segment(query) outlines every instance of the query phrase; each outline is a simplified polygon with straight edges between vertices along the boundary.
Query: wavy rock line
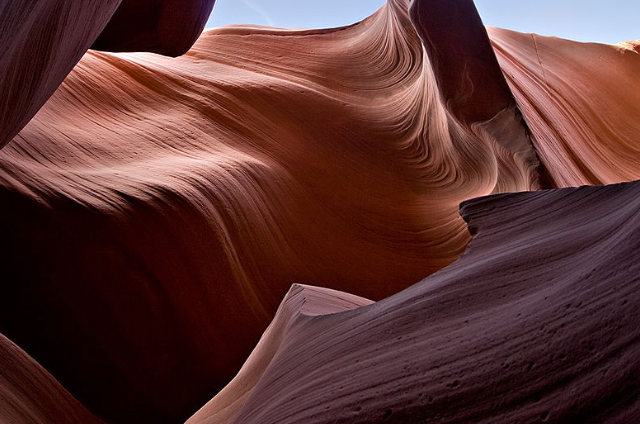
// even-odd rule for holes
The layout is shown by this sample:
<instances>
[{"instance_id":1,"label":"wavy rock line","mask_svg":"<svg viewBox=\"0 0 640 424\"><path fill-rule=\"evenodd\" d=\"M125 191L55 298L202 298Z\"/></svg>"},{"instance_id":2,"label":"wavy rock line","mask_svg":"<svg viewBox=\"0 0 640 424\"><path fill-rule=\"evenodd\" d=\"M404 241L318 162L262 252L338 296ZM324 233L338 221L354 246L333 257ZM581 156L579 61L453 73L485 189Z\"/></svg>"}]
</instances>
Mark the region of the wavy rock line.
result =
<instances>
[{"instance_id":1,"label":"wavy rock line","mask_svg":"<svg viewBox=\"0 0 640 424\"><path fill-rule=\"evenodd\" d=\"M7 144L32 118L70 72L100 33L118 7L121 0L62 0L58 1L48 0L37 1L5 0L0 6L0 148Z\"/></svg>"},{"instance_id":2,"label":"wavy rock line","mask_svg":"<svg viewBox=\"0 0 640 424\"><path fill-rule=\"evenodd\" d=\"M92 411L113 422L176 422L187 417L233 377L268 324L291 283L320 284L380 300L456 260L470 238L456 210L461 200L494 192L536 189L536 171L526 159L497 142L495 121L464 124L442 105L429 63L407 13L407 2L392 1L370 18L351 27L314 31L293 31L242 26L206 31L188 54L174 59L143 53L123 54L89 52L29 125L0 154L0 201L3 213L0 234L9 248L0 258L7 279L0 292L0 330L40 362Z\"/></svg>"},{"instance_id":3,"label":"wavy rock line","mask_svg":"<svg viewBox=\"0 0 640 424\"><path fill-rule=\"evenodd\" d=\"M417 284L378 303L337 314L308 316L292 314L284 307L273 323L289 320L286 332L278 335L277 351L246 399L238 414L225 421L207 421L203 410L192 423L230 422L239 423L425 423L554 422L608 423L635 422L640 415L640 329L640 263L636 260L640 242L640 182L617 185L492 196L466 201L460 210L475 237L460 260ZM273 346L267 332L251 356L258 356L263 346Z\"/></svg>"},{"instance_id":4,"label":"wavy rock line","mask_svg":"<svg viewBox=\"0 0 640 424\"><path fill-rule=\"evenodd\" d=\"M610 45L578 42L530 34L522 34L498 28L489 29L499 61L531 132L531 137L538 155L554 187L609 184L640 179L640 103L638 99L640 91L640 45L637 41Z\"/></svg>"},{"instance_id":5,"label":"wavy rock line","mask_svg":"<svg viewBox=\"0 0 640 424\"><path fill-rule=\"evenodd\" d=\"M185 53L194 43L202 31L216 0L58 0L25 1L19 0L6 0L0 6L0 94L0 149L10 141L34 116L90 47L111 51L150 51L175 56Z\"/></svg>"},{"instance_id":6,"label":"wavy rock line","mask_svg":"<svg viewBox=\"0 0 640 424\"><path fill-rule=\"evenodd\" d=\"M53 377L21 349L6 338L0 334L0 422L11 424L101 424L102 422L90 413L59 384Z\"/></svg>"},{"instance_id":7,"label":"wavy rock line","mask_svg":"<svg viewBox=\"0 0 640 424\"><path fill-rule=\"evenodd\" d=\"M298 321L305 321L315 316L334 314L374 303L372 301L345 293L323 288L294 284L283 300L271 323L236 377L219 393L215 397L188 420L186 424L198 424L230 422L237 414L246 399L280 348L286 335L290 334L294 329Z\"/></svg>"},{"instance_id":8,"label":"wavy rock line","mask_svg":"<svg viewBox=\"0 0 640 424\"><path fill-rule=\"evenodd\" d=\"M175 59L144 53L120 54L89 52L29 124L0 153L0 237L3 241L0 263L5 283L0 286L0 331L31 354L89 409L108 422L181 422L231 380L267 326L291 283L322 285L378 300L393 294L456 260L471 238L456 210L460 201L492 193L538 189L536 161L518 111L500 75L470 66L453 74L471 85L447 84L447 63L454 63L474 49L474 43L431 49L421 43L450 38L430 22L426 5L448 8L453 2L414 2L409 16L409 1L392 0L372 17L350 27L308 31L236 26L207 31L186 55ZM637 179L638 152L633 136L636 89L623 94L611 88L610 76L622 81L636 76L637 44L608 48L596 45L569 48L588 58L604 50L612 64L597 79L594 70L572 75L584 84L603 85L603 102L617 112L613 118L579 109L589 98L555 96L570 81L559 61L547 57L565 44L491 30L492 41L552 186ZM176 20L189 23L175 40L163 17L119 40L118 26L131 20L125 1L95 46L116 51L141 48L173 55L187 48L212 2L193 1ZM243 371L207 409L232 418L252 387L262 366ZM495 61L484 28L472 19L471 26L481 33L480 62ZM253 390L238 418L252 420L261 390ZM482 100L470 109L456 101L458 93ZM265 417L276 419L281 398L264 411ZM147 1L150 11L178 3ZM371 419L392 417L386 410L373 409ZM549 108L557 119L539 115ZM458 1L454 7L469 7L470 1ZM629 116L616 119L628 104ZM271 356L258 354L262 365Z\"/></svg>"}]
</instances>

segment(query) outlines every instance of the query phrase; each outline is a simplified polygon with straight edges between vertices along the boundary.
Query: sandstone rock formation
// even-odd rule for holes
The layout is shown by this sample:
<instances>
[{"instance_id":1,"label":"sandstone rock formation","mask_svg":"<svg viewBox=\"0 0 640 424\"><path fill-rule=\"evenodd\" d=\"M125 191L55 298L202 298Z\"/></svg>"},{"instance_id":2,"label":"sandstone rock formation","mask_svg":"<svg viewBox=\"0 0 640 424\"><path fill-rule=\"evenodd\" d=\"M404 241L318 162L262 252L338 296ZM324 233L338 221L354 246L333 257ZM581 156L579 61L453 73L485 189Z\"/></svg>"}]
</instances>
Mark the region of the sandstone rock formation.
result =
<instances>
[{"instance_id":1,"label":"sandstone rock formation","mask_svg":"<svg viewBox=\"0 0 640 424\"><path fill-rule=\"evenodd\" d=\"M413 286L382 301L350 311L323 315L287 312L288 330L277 340L267 332L252 355L258 355L263 345L278 344L278 349L232 422L261 424L289 422L322 423L475 423L496 422L611 423L634 422L640 417L640 289L640 263L637 256L640 245L640 182L599 187L587 187L483 197L464 202L461 211L474 238L459 261ZM224 421L202 419L191 422L200 424ZM284 319L278 313L274 322Z\"/></svg>"},{"instance_id":2,"label":"sandstone rock formation","mask_svg":"<svg viewBox=\"0 0 640 424\"><path fill-rule=\"evenodd\" d=\"M542 192L537 189L640 180L639 104L640 50L634 41L613 46L577 42L483 27L471 0L391 0L374 15L349 27L320 30L291 30L240 25L207 30L185 55L202 28L214 1L115 0L110 2L12 2L0 8L0 45L11 53L0 58L0 90L8 94L0 105L0 158L0 332L12 360L0 363L0 375L18 375L1 387L0 410L9 410L20 424L30 418L58 420L54 400L70 419L126 423L231 422L282 422L448 420L452 422L531 419L561 422L568 417L614 421L635 418L636 332L623 318L635 316L633 255L637 246L637 184ZM585 335L588 346L566 334L570 330ZM470 250L455 264L476 231ZM587 387L598 376L603 386Z\"/></svg>"},{"instance_id":3,"label":"sandstone rock formation","mask_svg":"<svg viewBox=\"0 0 640 424\"><path fill-rule=\"evenodd\" d=\"M57 88L62 81L77 63L105 26L122 0L88 0L84 1L72 0L43 0L39 1L5 0L0 5L0 100L0 148L10 141L29 121Z\"/></svg>"},{"instance_id":4,"label":"sandstone rock formation","mask_svg":"<svg viewBox=\"0 0 640 424\"><path fill-rule=\"evenodd\" d=\"M215 0L122 0L120 7L91 47L98 50L135 52L148 51L170 56L179 56L187 52L200 35L214 6Z\"/></svg>"},{"instance_id":5,"label":"sandstone rock formation","mask_svg":"<svg viewBox=\"0 0 640 424\"><path fill-rule=\"evenodd\" d=\"M640 42L625 42L614 45L578 42L533 34L523 34L496 28L489 29L499 61L530 130L533 143L540 159L550 177L552 186L562 187L589 184L609 184L640 179L640 144L637 139L640 128L640 104L637 99L640 92Z\"/></svg>"},{"instance_id":6,"label":"sandstone rock formation","mask_svg":"<svg viewBox=\"0 0 640 424\"><path fill-rule=\"evenodd\" d=\"M14 424L101 424L102 422L90 413L59 384L53 377L21 349L0 334L0 422Z\"/></svg>"}]
</instances>

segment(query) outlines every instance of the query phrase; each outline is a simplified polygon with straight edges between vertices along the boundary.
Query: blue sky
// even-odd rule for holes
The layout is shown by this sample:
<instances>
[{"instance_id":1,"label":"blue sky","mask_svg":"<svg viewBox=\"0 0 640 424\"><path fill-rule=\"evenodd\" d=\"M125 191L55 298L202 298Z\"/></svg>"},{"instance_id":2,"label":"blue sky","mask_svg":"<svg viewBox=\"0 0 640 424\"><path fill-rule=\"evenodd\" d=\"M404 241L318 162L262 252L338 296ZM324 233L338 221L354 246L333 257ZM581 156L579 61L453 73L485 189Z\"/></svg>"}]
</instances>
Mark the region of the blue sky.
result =
<instances>
[{"instance_id":1,"label":"blue sky","mask_svg":"<svg viewBox=\"0 0 640 424\"><path fill-rule=\"evenodd\" d=\"M582 41L594 41L608 43L616 43L620 41L640 39L640 0L528 0L475 0L485 24L507 28L525 32L533 32L544 35L552 35ZM385 0L217 0L207 27L213 27L236 23L244 23L284 27L323 28L345 25L359 21L374 12L383 4Z\"/></svg>"}]
</instances>

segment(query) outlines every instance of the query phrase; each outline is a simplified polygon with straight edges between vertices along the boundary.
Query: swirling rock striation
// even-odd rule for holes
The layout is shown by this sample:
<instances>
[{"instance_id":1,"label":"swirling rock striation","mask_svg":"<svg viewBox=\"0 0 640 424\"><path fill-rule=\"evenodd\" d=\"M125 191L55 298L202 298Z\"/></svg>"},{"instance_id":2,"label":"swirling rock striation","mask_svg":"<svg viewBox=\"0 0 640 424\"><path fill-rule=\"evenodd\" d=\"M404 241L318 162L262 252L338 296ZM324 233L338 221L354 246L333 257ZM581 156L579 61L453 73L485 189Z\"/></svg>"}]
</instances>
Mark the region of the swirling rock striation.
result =
<instances>
[{"instance_id":1,"label":"swirling rock striation","mask_svg":"<svg viewBox=\"0 0 640 424\"><path fill-rule=\"evenodd\" d=\"M182 55L192 46L201 32L213 7L215 0L123 0L46 0L36 1L8 0L0 4L0 91L0 148L7 144L32 118L53 93L90 47L118 51L151 51L172 56Z\"/></svg>"},{"instance_id":2,"label":"swirling rock striation","mask_svg":"<svg viewBox=\"0 0 640 424\"><path fill-rule=\"evenodd\" d=\"M479 122L491 122L485 127L500 145L516 154L532 170L537 170L539 163L515 100L498 62L485 28L472 0L413 0L409 6L409 14L413 25L421 40L436 82L441 101L447 110L463 123L472 124ZM548 181L546 170L542 169L542 182L546 185Z\"/></svg>"},{"instance_id":3,"label":"swirling rock striation","mask_svg":"<svg viewBox=\"0 0 640 424\"><path fill-rule=\"evenodd\" d=\"M474 241L490 255L463 270L471 279L452 283L460 263L433 278L448 278L445 293L425 283L381 303L329 316L308 317L309 306L337 312L368 303L365 299L307 286L322 285L379 301L457 260L471 237L458 213L459 202L485 194L539 189L535 145L551 186L634 179L640 162L634 136L637 91L618 92L609 79L635 87L637 45L579 45L551 39L537 45L539 39L490 29L497 60L491 51L488 37L469 1L415 1L391 0L380 11L357 25L327 30L297 30L236 26L207 31L187 54L175 59L144 53L120 54L90 51L28 125L0 153L0 270L0 331L28 352L97 416L111 423L183 421L231 380L271 320L283 296L294 283L281 312L245 368L194 420L287 420L299 412L284 388L279 395L263 387L280 372L293 380L322 377L292 374L280 360L298 346L308 356L307 343L294 337L301 321L300 335L323 341L333 333L337 338L327 352L343 352L346 334L356 336L353 354L381 361L377 343L362 351L372 330L367 321L351 322L371 315L388 332L375 335L401 363L447 378L459 368L425 368L415 350L394 351L388 335L398 329L420 337L424 357L443 363L460 349L452 336L471 337L458 317L477 312L486 331L472 325L476 339L464 339L469 346L487 349L489 341L503 357L514 347L507 335L526 345L525 335L504 322L553 326L563 320L534 293L556 293L541 280L538 288L513 284L543 314L512 318L517 303L507 290L502 305L482 274L488 270L506 279L492 263L515 264L520 257L552 237L522 218L496 230L505 231L504 252ZM171 55L182 52L201 29L202 17L214 2L189 2L180 15L161 8L179 3L125 1L96 45L111 50L146 49ZM345 399L334 404L337 420L348 420L342 407L364 392L366 400L353 415L364 420L424 418L423 397L395 408L370 407L378 389L368 385L372 363L359 363L363 371L346 390L324 380L303 399L332 409L320 390L325 383ZM570 74L575 83L602 89L599 98L616 114L602 119L602 110L583 108L589 98L567 96L570 78L556 55L564 52L578 71L581 58L605 57L609 67ZM487 374L501 368L476 355L481 366L452 381L486 394ZM571 356L566 371L543 361L538 376L585 375ZM422 333L398 317L406 311L441 320L427 323L431 333ZM607 394L625 401L636 388L612 377L613 394L585 392L599 401ZM438 404L442 413L471 414L453 391ZM541 194L560 222L572 209L558 199L559 194ZM147 22L118 38L135 10L153 10ZM523 392L513 389L513 414L545 414L522 400ZM460 37L432 13L445 13L452 6L459 12L449 23L464 27ZM585 258L598 265L598 258L576 247L553 259ZM403 377L424 375L394 366L390 374L416 394ZM570 278L558 286L560 299L567 299L578 283ZM489 409L509 414L491 402L475 409L488 418ZM536 194L511 197L533 208ZM590 333L603 334L596 321L584 321ZM439 380L427 381L428 392L439 393ZM531 278L554 276L537 267ZM445 347L434 354L427 349L431 341ZM91 37L80 31L83 50ZM577 231L571 243L587 239ZM620 403L615 411L636 411ZM414 312L421 301L431 309ZM554 410L545 418L567 416ZM607 249L616 243L603 235ZM529 123L528 133L517 107ZM606 361L619 371L620 362Z\"/></svg>"},{"instance_id":4,"label":"swirling rock striation","mask_svg":"<svg viewBox=\"0 0 640 424\"><path fill-rule=\"evenodd\" d=\"M37 1L5 0L0 5L0 148L7 144L30 120L53 93L98 36L119 5L121 0L41 0Z\"/></svg>"},{"instance_id":5,"label":"swirling rock striation","mask_svg":"<svg viewBox=\"0 0 640 424\"><path fill-rule=\"evenodd\" d=\"M491 119L499 112L513 104L514 100L491 45L485 28L472 0L413 0L410 5L409 10L412 22L423 42L423 46L428 54L444 102L452 112L462 120L468 122L476 122Z\"/></svg>"},{"instance_id":6,"label":"swirling rock striation","mask_svg":"<svg viewBox=\"0 0 640 424\"><path fill-rule=\"evenodd\" d=\"M279 348L232 423L367 423L371 422L470 423L500 422L607 423L636 422L640 416L640 284L640 262L636 259L640 244L640 182L600 187L585 187L484 197L464 202L460 210L475 237L462 257L452 265L405 290L378 303L335 314L309 316L302 313L290 316L287 330L278 343Z\"/></svg>"},{"instance_id":7,"label":"swirling rock striation","mask_svg":"<svg viewBox=\"0 0 640 424\"><path fill-rule=\"evenodd\" d=\"M442 104L429 62L407 12L407 2L393 0L370 18L353 26L329 30L297 31L240 26L207 31L187 54L175 59L149 54L88 53L29 125L0 154L0 235L8 248L0 257L6 283L0 287L0 330L32 355L97 415L113 422L179 422L207 401L235 375L275 313L279 302L293 283L324 285L377 300L394 293L457 259L470 238L457 212L459 201L494 192L536 189L535 169L524 156L504 147L496 138L510 132L507 109L489 122L463 122Z\"/></svg>"},{"instance_id":8,"label":"swirling rock striation","mask_svg":"<svg viewBox=\"0 0 640 424\"><path fill-rule=\"evenodd\" d=\"M558 187L605 184L640 179L640 86L640 42L628 42L611 45L578 42L533 34L523 34L491 27L489 32L502 68L529 128L534 146L550 180L550 185Z\"/></svg>"}]
</instances>

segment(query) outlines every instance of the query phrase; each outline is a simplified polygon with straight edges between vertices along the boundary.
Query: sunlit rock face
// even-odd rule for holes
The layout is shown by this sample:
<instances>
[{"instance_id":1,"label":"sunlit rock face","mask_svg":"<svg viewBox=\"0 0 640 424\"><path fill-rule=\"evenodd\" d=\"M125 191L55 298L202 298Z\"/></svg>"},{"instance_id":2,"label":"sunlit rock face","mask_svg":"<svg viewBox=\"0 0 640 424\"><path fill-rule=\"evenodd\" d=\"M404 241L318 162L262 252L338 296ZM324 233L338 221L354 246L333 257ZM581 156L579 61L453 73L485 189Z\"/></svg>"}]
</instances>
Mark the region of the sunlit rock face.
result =
<instances>
[{"instance_id":1,"label":"sunlit rock face","mask_svg":"<svg viewBox=\"0 0 640 424\"><path fill-rule=\"evenodd\" d=\"M463 256L454 264L403 291L380 302L341 313L310 313L300 308L290 311L296 299L310 291L305 306L326 303L339 296L335 293L316 294L318 288L292 287L271 327L287 328L284 334L266 332L251 357L268 354L271 360L253 373L262 373L258 384L244 388L244 396L235 396L241 405L220 402L225 390L188 423L213 423L233 408L233 423L362 423L385 422L404 423L553 422L618 423L635 421L640 414L639 396L640 356L640 263L637 258L640 241L640 182L600 187L586 187L484 197L464 202L460 211L474 237Z\"/></svg>"},{"instance_id":2,"label":"sunlit rock face","mask_svg":"<svg viewBox=\"0 0 640 424\"><path fill-rule=\"evenodd\" d=\"M0 270L0 332L26 351L20 354L61 383L50 390L26 374L5 393L53 393L54 398L76 397L93 415L109 423L157 423L244 422L366 421L431 419L423 400L397 397L402 391L413 397L431 360L456 362L468 345L511 352L510 338L526 346L527 335L501 323L521 306L508 289L506 279L529 270L537 280L530 290L514 279L516 293L552 293L549 282L565 274L540 264L573 256L601 264L577 229L564 244L546 244L552 222L527 217L523 210L560 210L558 225L596 219L585 212L605 201L587 191L539 192L476 202L504 224L469 228L459 213L459 203L484 195L638 179L640 156L636 135L638 90L619 90L619 86L636 87L639 74L637 43L607 46L546 39L483 27L472 2L391 0L371 17L349 27L323 30L289 30L250 26L236 26L207 30L183 56L200 32L214 2L174 2L126 1L113 3L98 28L82 36L84 52L89 45L112 51L144 50L149 52L119 53L90 50L28 124L0 151ZM342 377L328 376L301 401L290 403L291 390L317 382L282 365L278 357L291 354L320 359ZM404 304L428 306L420 315L445 308L429 292L442 277L447 280L447 313L433 315L448 333L424 333L435 326L401 328ZM492 357L473 354L464 367L479 366L470 383L479 394L502 382ZM391 359L416 366L387 374L365 367L345 389L332 385L366 364L387 364L379 357L382 344ZM555 412L533 410L523 399L524 387L502 418ZM530 343L540 343L540 362L567 340L531 335ZM565 319L546 309L525 322L553 329ZM548 392L563 361L535 370ZM563 303L582 287L572 279L559 288ZM476 248L455 264L476 231L496 234L473 242ZM463 401L445 387L439 411ZM486 335L457 318L477 312ZM582 376L587 371L571 357L565 363L568 374ZM363 388L387 377L397 382L372 393ZM600 335L604 314L584 324L586 329ZM598 273L595 284L627 284ZM324 356L314 339L344 359ZM599 100L593 106L582 88L588 86ZM279 378L290 389L265 389ZM362 321L373 316L384 334ZM352 357L364 363L353 368L342 361ZM612 246L602 234L593 246ZM395 342L392 334L405 331L408 339ZM490 418L483 406L475 406L478 417ZM367 398L354 413L350 401ZM593 408L612 418L599 400ZM449 341L460 330L464 345ZM351 336L364 338L349 350ZM315 416L318 404L331 413ZM148 19L132 26L144 10ZM622 362L607 362L622 373ZM608 387L634 391L619 383ZM468 416L452 414L454 423ZM611 411L626 412L613 403Z\"/></svg>"},{"instance_id":3,"label":"sunlit rock face","mask_svg":"<svg viewBox=\"0 0 640 424\"><path fill-rule=\"evenodd\" d=\"M29 121L52 94L77 63L105 26L122 0L56 0L27 1L21 0L4 0L0 6L0 148L10 141Z\"/></svg>"},{"instance_id":4,"label":"sunlit rock face","mask_svg":"<svg viewBox=\"0 0 640 424\"><path fill-rule=\"evenodd\" d=\"M589 184L598 185L640 179L640 101L640 42L623 42L616 45L584 43L530 34L523 34L497 28L490 28L489 32L502 68L529 128L538 155L554 186L561 187Z\"/></svg>"}]
</instances>

